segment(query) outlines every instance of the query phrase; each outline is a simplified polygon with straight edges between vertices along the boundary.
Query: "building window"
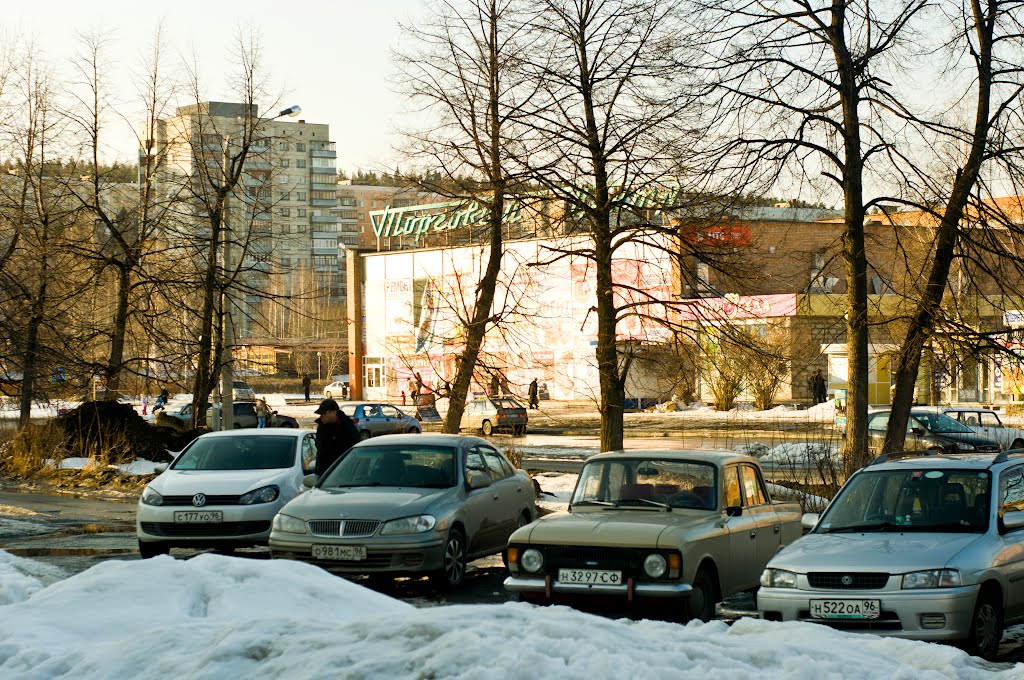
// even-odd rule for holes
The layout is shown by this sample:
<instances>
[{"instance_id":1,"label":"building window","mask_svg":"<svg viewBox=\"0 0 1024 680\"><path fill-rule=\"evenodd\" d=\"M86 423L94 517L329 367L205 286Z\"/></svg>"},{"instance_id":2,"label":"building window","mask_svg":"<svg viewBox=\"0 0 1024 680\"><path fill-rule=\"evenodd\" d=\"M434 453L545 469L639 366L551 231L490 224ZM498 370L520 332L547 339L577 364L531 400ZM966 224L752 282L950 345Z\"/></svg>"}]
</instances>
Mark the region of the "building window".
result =
<instances>
[{"instance_id":1,"label":"building window","mask_svg":"<svg viewBox=\"0 0 1024 680\"><path fill-rule=\"evenodd\" d=\"M288 151L289 149L289 143L286 141L282 141L280 142L279 143L279 147L278 147L280 151Z\"/></svg>"},{"instance_id":2,"label":"building window","mask_svg":"<svg viewBox=\"0 0 1024 680\"><path fill-rule=\"evenodd\" d=\"M297 168L306 168L306 160L304 159L297 159Z\"/></svg>"},{"instance_id":3,"label":"building window","mask_svg":"<svg viewBox=\"0 0 1024 680\"><path fill-rule=\"evenodd\" d=\"M302 152L306 151L306 147L305 143L296 143L295 148L296 151Z\"/></svg>"},{"instance_id":4,"label":"building window","mask_svg":"<svg viewBox=\"0 0 1024 680\"><path fill-rule=\"evenodd\" d=\"M282 192L280 195L280 200L283 201L287 201L291 200L291 196L290 192Z\"/></svg>"},{"instance_id":5,"label":"building window","mask_svg":"<svg viewBox=\"0 0 1024 680\"><path fill-rule=\"evenodd\" d=\"M360 199L358 202L358 207L362 208L365 207L364 202L364 200Z\"/></svg>"},{"instance_id":6,"label":"building window","mask_svg":"<svg viewBox=\"0 0 1024 680\"><path fill-rule=\"evenodd\" d=\"M279 184L287 184L291 181L290 180L289 176L286 174L280 174L282 175L278 175L278 180Z\"/></svg>"},{"instance_id":7,"label":"building window","mask_svg":"<svg viewBox=\"0 0 1024 680\"><path fill-rule=\"evenodd\" d=\"M290 215L290 208L284 207L283 207L279 209L279 215L285 217L291 216Z\"/></svg>"},{"instance_id":8,"label":"building window","mask_svg":"<svg viewBox=\"0 0 1024 680\"><path fill-rule=\"evenodd\" d=\"M305 201L307 200L307 196L306 192L300 192L302 191L298 192L297 193L297 200L300 201Z\"/></svg>"},{"instance_id":9,"label":"building window","mask_svg":"<svg viewBox=\"0 0 1024 680\"><path fill-rule=\"evenodd\" d=\"M305 217L306 215L306 209L304 208L301 208L297 209L297 216L300 217Z\"/></svg>"},{"instance_id":10,"label":"building window","mask_svg":"<svg viewBox=\"0 0 1024 680\"><path fill-rule=\"evenodd\" d=\"M307 229L307 225L305 224L298 224L300 225L296 225L295 230L296 233L306 233Z\"/></svg>"},{"instance_id":11,"label":"building window","mask_svg":"<svg viewBox=\"0 0 1024 680\"><path fill-rule=\"evenodd\" d=\"M281 167L284 168L288 168L290 164L290 160L286 158L281 160Z\"/></svg>"},{"instance_id":12,"label":"building window","mask_svg":"<svg viewBox=\"0 0 1024 680\"><path fill-rule=\"evenodd\" d=\"M291 267L291 258L287 257L281 257L280 260L280 267L283 269L287 269Z\"/></svg>"},{"instance_id":13,"label":"building window","mask_svg":"<svg viewBox=\"0 0 1024 680\"><path fill-rule=\"evenodd\" d=\"M323 249L332 249L337 248L337 240L328 238L313 238L313 247Z\"/></svg>"}]
</instances>

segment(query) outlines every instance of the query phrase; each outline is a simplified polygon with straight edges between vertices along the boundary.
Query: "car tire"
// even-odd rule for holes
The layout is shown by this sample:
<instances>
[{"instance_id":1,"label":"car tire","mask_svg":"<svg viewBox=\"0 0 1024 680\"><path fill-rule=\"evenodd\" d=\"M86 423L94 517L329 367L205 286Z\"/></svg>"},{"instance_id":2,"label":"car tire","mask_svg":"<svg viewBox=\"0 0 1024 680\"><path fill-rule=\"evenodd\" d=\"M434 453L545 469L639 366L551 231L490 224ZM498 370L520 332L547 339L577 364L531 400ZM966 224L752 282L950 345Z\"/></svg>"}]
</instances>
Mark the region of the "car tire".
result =
<instances>
[{"instance_id":1,"label":"car tire","mask_svg":"<svg viewBox=\"0 0 1024 680\"><path fill-rule=\"evenodd\" d=\"M363 441L367 440L371 437L371 433L367 430L360 430L359 435L360 440Z\"/></svg>"},{"instance_id":2,"label":"car tire","mask_svg":"<svg viewBox=\"0 0 1024 680\"><path fill-rule=\"evenodd\" d=\"M161 555L169 554L170 546L162 543L146 542L140 540L138 543L139 554L141 559L147 559Z\"/></svg>"},{"instance_id":3,"label":"car tire","mask_svg":"<svg viewBox=\"0 0 1024 680\"><path fill-rule=\"evenodd\" d=\"M513 430L513 434L517 436L524 436L527 432L526 426L516 426Z\"/></svg>"},{"instance_id":4,"label":"car tire","mask_svg":"<svg viewBox=\"0 0 1024 680\"><path fill-rule=\"evenodd\" d=\"M692 584L692 592L686 603L686 620L699 620L705 622L712 620L715 615L715 585L713 577L706 569L702 568L697 572Z\"/></svg>"},{"instance_id":5,"label":"car tire","mask_svg":"<svg viewBox=\"0 0 1024 680\"><path fill-rule=\"evenodd\" d=\"M1024 440L1016 439L1011 443L1010 449L1024 449Z\"/></svg>"},{"instance_id":6,"label":"car tire","mask_svg":"<svg viewBox=\"0 0 1024 680\"><path fill-rule=\"evenodd\" d=\"M466 542L464 533L460 528L455 527L450 530L444 545L441 570L433 574L433 580L440 586L444 588L456 588L463 582L466 570Z\"/></svg>"},{"instance_id":7,"label":"car tire","mask_svg":"<svg viewBox=\"0 0 1024 680\"><path fill-rule=\"evenodd\" d=\"M233 425L233 429L238 430L243 429L241 424L239 423L234 423Z\"/></svg>"},{"instance_id":8,"label":"car tire","mask_svg":"<svg viewBox=\"0 0 1024 680\"><path fill-rule=\"evenodd\" d=\"M485 436L490 436L493 432L493 426L489 420L484 420L481 425L481 433Z\"/></svg>"},{"instance_id":9,"label":"car tire","mask_svg":"<svg viewBox=\"0 0 1024 680\"><path fill-rule=\"evenodd\" d=\"M414 427L410 427L406 432L409 434L421 434L421 430L418 428Z\"/></svg>"},{"instance_id":10,"label":"car tire","mask_svg":"<svg viewBox=\"0 0 1024 680\"><path fill-rule=\"evenodd\" d=\"M997 654L1003 631L1001 607L994 593L983 591L979 595L971 620L971 626L969 636L966 641L965 648L968 653L989 660L993 660Z\"/></svg>"}]
</instances>

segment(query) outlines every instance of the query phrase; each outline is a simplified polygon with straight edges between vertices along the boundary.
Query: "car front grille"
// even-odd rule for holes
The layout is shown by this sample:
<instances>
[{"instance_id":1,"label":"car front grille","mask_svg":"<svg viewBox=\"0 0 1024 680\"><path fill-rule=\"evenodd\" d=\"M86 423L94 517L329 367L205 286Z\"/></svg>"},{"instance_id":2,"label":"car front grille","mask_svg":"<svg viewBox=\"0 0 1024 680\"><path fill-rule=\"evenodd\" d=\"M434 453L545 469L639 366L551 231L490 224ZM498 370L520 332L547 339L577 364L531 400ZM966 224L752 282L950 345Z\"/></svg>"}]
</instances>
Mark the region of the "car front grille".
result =
<instances>
[{"instance_id":1,"label":"car front grille","mask_svg":"<svg viewBox=\"0 0 1024 680\"><path fill-rule=\"evenodd\" d=\"M541 546L535 545L530 547L541 549L544 555L544 571L548 573L556 573L559 568L582 568L605 569L621 571L628 576L642 574L644 557L656 551L644 549L613 548L577 546Z\"/></svg>"},{"instance_id":2,"label":"car front grille","mask_svg":"<svg viewBox=\"0 0 1024 680\"><path fill-rule=\"evenodd\" d=\"M240 522L194 523L141 522L142 531L152 535L171 537L231 537L263 533L269 531L271 523L267 521L244 521Z\"/></svg>"},{"instance_id":3,"label":"car front grille","mask_svg":"<svg viewBox=\"0 0 1024 680\"><path fill-rule=\"evenodd\" d=\"M330 537L361 538L372 536L377 530L381 523L377 520L335 520L311 520L307 522L310 533L315 536Z\"/></svg>"},{"instance_id":4,"label":"car front grille","mask_svg":"<svg viewBox=\"0 0 1024 680\"><path fill-rule=\"evenodd\" d=\"M813 588L826 589L848 589L875 590L885 588L890 576L888 573L857 573L835 572L812 572L807 575L809 585Z\"/></svg>"},{"instance_id":5,"label":"car front grille","mask_svg":"<svg viewBox=\"0 0 1024 680\"><path fill-rule=\"evenodd\" d=\"M206 501L202 507L230 505L238 505L240 496L236 495L205 495ZM193 498L195 494L190 495L164 495L160 506L188 506L193 507Z\"/></svg>"},{"instance_id":6,"label":"car front grille","mask_svg":"<svg viewBox=\"0 0 1024 680\"><path fill-rule=\"evenodd\" d=\"M997 445L989 444L980 444L976 445L974 450L978 452L999 452L1001 448Z\"/></svg>"}]
</instances>

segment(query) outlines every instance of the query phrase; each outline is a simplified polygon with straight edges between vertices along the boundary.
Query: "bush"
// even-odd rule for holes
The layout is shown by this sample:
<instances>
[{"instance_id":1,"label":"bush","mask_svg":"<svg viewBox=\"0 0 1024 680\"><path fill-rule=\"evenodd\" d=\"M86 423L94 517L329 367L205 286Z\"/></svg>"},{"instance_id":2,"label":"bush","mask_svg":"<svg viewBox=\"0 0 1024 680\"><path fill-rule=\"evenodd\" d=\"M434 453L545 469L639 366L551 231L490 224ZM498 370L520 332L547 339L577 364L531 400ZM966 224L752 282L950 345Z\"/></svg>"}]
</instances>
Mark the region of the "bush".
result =
<instances>
[{"instance_id":1,"label":"bush","mask_svg":"<svg viewBox=\"0 0 1024 680\"><path fill-rule=\"evenodd\" d=\"M16 432L12 438L0 445L0 468L6 476L18 478L37 476L43 471L53 469L53 463L67 457L66 448L67 439L62 429L51 421L39 424L33 423Z\"/></svg>"},{"instance_id":2,"label":"bush","mask_svg":"<svg viewBox=\"0 0 1024 680\"><path fill-rule=\"evenodd\" d=\"M203 432L199 430L179 432L169 428L155 427L146 422L130 405L107 401L88 401L52 422L63 431L67 455L73 457L93 458L101 463L119 463L141 458L157 461L170 460L167 451L178 451Z\"/></svg>"}]
</instances>

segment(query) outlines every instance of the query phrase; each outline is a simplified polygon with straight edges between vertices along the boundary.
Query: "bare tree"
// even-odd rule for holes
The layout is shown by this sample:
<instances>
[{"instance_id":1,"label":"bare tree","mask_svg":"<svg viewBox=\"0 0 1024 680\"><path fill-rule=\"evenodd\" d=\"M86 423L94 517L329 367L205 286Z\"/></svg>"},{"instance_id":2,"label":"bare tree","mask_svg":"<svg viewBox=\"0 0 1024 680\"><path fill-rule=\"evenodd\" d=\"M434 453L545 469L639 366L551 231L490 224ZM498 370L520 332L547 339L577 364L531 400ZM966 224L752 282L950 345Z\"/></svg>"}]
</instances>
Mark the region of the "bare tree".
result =
<instances>
[{"instance_id":1,"label":"bare tree","mask_svg":"<svg viewBox=\"0 0 1024 680\"><path fill-rule=\"evenodd\" d=\"M1020 130L1024 68L1020 62L1024 25L1021 20L1022 3L1016 0L975 0L947 4L943 19L954 34L947 44L954 54L950 70L956 72L960 60L966 61L973 72L972 92L962 92L955 101L974 101L973 121L926 120L908 113L907 117L931 133L934 146L948 151L950 166L940 177L948 178L946 188L934 181L928 167L919 174L922 189L932 201L915 203L936 224L930 259L922 274L923 287L918 289L896 360L892 406L883 451L902 450L915 392L923 350L944 321L947 329L952 325L942 311L955 261L972 262L980 272L993 269L996 260L1019 261L1019 207L990 200L985 172L990 182L1015 181L1024 166ZM1005 279L1012 282L1021 280L1019 270ZM985 235L987 229L1004 233Z\"/></svg>"},{"instance_id":2,"label":"bare tree","mask_svg":"<svg viewBox=\"0 0 1024 680\"><path fill-rule=\"evenodd\" d=\"M442 431L458 433L466 398L479 361L484 338L497 317L493 308L503 252L503 226L508 202L516 200L517 177L509 171L510 160L521 146L517 141L516 121L530 97L519 79L517 67L525 49L523 11L519 0L468 0L461 2L443 0L432 6L432 20L406 30L419 41L419 50L400 56L404 85L414 99L433 117L431 127L411 133L419 158L442 172L444 190L455 199L478 201L483 211L487 246L487 262L469 304L458 315L464 341L456 362L454 376L446 390L449 404Z\"/></svg>"},{"instance_id":3,"label":"bare tree","mask_svg":"<svg viewBox=\"0 0 1024 680\"><path fill-rule=\"evenodd\" d=\"M731 160L718 162L721 169L738 168L742 174L771 183L777 176L796 184L820 185L822 177L842 194L844 215L842 250L847 288L848 417L844 456L849 469L857 469L867 461L868 353L869 328L868 277L864 224L868 209L879 200L865 198L865 177L884 177L894 168L896 152L887 123L902 106L892 92L889 71L907 56L912 22L929 4L923 0L905 0L880 6L866 2L839 0L819 5L806 0L740 1L699 5L701 15L710 18L708 50L714 57L709 74L721 93L716 135L728 140L722 149Z\"/></svg>"},{"instance_id":4,"label":"bare tree","mask_svg":"<svg viewBox=\"0 0 1024 680\"><path fill-rule=\"evenodd\" d=\"M682 56L689 34L680 14L681 3L650 0L537 0L531 4L537 16L531 22L534 46L525 69L543 95L529 117L531 147L521 161L528 166L532 180L565 206L564 225L570 238L564 247L550 247L548 262L571 256L591 262L595 279L596 355L600 392L601 451L622 448L625 384L636 349L619 344L618 322L634 316L655 323L666 300L653 299L642 287L614 275L613 261L618 253L637 249L677 253L686 246L678 225L667 218L683 198L700 194L696 185L684 187L686 149L693 137L690 111L698 97Z\"/></svg>"}]
</instances>

